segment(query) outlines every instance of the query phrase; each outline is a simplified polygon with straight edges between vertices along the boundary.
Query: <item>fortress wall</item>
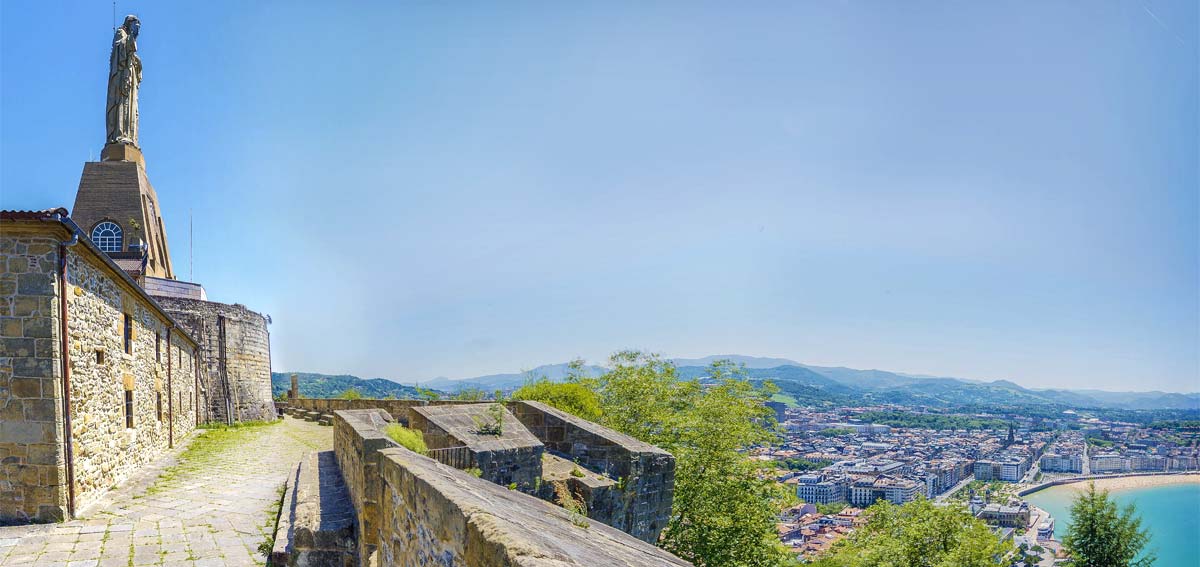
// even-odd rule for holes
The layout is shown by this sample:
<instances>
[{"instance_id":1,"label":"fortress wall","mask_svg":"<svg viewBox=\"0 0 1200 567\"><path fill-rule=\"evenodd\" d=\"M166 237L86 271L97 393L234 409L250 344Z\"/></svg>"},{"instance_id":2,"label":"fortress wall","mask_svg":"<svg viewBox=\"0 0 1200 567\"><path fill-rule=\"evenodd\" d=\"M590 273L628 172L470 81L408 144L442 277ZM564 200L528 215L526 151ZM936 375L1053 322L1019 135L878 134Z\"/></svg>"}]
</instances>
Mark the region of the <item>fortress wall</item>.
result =
<instances>
[{"instance_id":1,"label":"fortress wall","mask_svg":"<svg viewBox=\"0 0 1200 567\"><path fill-rule=\"evenodd\" d=\"M379 409L386 411L393 420L408 425L409 407L428 405L428 401L420 400L356 399L358 400L310 398L298 398L288 402L288 406L323 413L331 413L342 410L356 410Z\"/></svg>"},{"instance_id":2,"label":"fortress wall","mask_svg":"<svg viewBox=\"0 0 1200 567\"><path fill-rule=\"evenodd\" d=\"M492 483L397 446L379 431L386 422L384 413L377 410L344 410L335 412L335 453L360 522L360 556L365 564L429 566L452 565L470 567L556 567L601 565L652 566L659 567L691 565L668 553L612 527L584 519L545 501Z\"/></svg>"},{"instance_id":3,"label":"fortress wall","mask_svg":"<svg viewBox=\"0 0 1200 567\"><path fill-rule=\"evenodd\" d=\"M200 375L203 410L201 420L206 421L237 421L270 420L276 417L271 390L270 341L267 318L238 304L233 305L195 299L159 296L155 299L200 343L202 364Z\"/></svg>"},{"instance_id":4,"label":"fortress wall","mask_svg":"<svg viewBox=\"0 0 1200 567\"><path fill-rule=\"evenodd\" d=\"M672 511L675 460L671 454L659 448L539 402L519 401L509 403L508 408L546 447L547 451L557 454L586 468L617 480L617 491L624 493L618 497L598 492L588 514L645 541L654 542L665 527Z\"/></svg>"},{"instance_id":5,"label":"fortress wall","mask_svg":"<svg viewBox=\"0 0 1200 567\"><path fill-rule=\"evenodd\" d=\"M61 367L59 341L60 320L58 310L56 275L59 238L43 236L20 236L4 232L0 237L0 524L59 521L67 516L67 498L62 437Z\"/></svg>"}]
</instances>

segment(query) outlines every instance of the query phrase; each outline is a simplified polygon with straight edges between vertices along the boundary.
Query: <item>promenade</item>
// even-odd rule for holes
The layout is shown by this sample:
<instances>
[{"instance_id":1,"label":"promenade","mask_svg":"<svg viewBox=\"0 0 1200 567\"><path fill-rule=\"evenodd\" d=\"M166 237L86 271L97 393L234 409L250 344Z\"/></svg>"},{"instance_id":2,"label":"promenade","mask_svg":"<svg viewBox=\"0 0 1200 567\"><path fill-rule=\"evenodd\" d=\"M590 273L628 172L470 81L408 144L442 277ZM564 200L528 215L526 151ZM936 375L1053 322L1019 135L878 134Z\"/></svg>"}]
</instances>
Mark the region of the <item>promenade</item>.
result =
<instances>
[{"instance_id":1,"label":"promenade","mask_svg":"<svg viewBox=\"0 0 1200 567\"><path fill-rule=\"evenodd\" d=\"M260 547L272 534L282 483L307 451L332 449L332 428L289 418L273 424L200 432L170 455L135 475L81 511L78 519L55 525L0 527L0 566L77 567L119 567L160 565L166 567L247 567L266 563Z\"/></svg>"}]
</instances>

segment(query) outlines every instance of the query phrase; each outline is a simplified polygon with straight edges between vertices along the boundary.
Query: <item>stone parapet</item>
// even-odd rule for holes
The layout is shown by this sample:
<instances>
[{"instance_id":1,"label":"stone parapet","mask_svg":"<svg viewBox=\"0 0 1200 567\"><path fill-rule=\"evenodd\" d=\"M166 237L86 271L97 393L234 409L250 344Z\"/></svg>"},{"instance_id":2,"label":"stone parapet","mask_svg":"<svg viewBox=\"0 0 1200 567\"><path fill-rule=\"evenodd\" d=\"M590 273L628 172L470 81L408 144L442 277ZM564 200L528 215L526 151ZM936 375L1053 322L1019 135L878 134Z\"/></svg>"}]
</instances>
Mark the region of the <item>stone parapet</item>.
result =
<instances>
[{"instance_id":1,"label":"stone parapet","mask_svg":"<svg viewBox=\"0 0 1200 567\"><path fill-rule=\"evenodd\" d=\"M584 518L531 496L496 485L402 448L380 450L379 468L382 509L377 564L384 566L453 565L471 567L552 567L618 565L629 567L651 566L662 567L691 565L667 552L616 529Z\"/></svg>"},{"instance_id":2,"label":"stone parapet","mask_svg":"<svg viewBox=\"0 0 1200 567\"><path fill-rule=\"evenodd\" d=\"M584 468L616 480L616 488L582 486L576 487L592 504L589 508L589 516L625 531L645 541L655 542L670 517L673 495L675 461L673 455L659 448L539 402L519 401L509 403L508 407L520 422L545 445L547 452L560 456Z\"/></svg>"},{"instance_id":3,"label":"stone parapet","mask_svg":"<svg viewBox=\"0 0 1200 567\"><path fill-rule=\"evenodd\" d=\"M471 459L486 480L505 486L513 485L525 492L536 492L541 477L542 443L500 404L463 404L417 407L410 408L410 427L422 431L426 445L432 450L465 446L471 453ZM499 432L492 434L479 432L480 427L491 424L498 413L500 419Z\"/></svg>"},{"instance_id":4,"label":"stone parapet","mask_svg":"<svg viewBox=\"0 0 1200 567\"><path fill-rule=\"evenodd\" d=\"M335 455L356 514L360 564L376 566L549 567L620 565L627 567L663 567L691 565L665 551L622 532L526 494L511 490L405 449L389 439L383 430L393 420L383 410L340 410L334 412Z\"/></svg>"},{"instance_id":5,"label":"stone parapet","mask_svg":"<svg viewBox=\"0 0 1200 567\"><path fill-rule=\"evenodd\" d=\"M359 557L365 559L371 557L378 547L380 534L378 526L379 519L380 477L378 470L378 454L381 450L400 446L384 433L383 428L392 421L390 416L382 410L341 410L334 412L334 449L336 459L356 513Z\"/></svg>"},{"instance_id":6,"label":"stone parapet","mask_svg":"<svg viewBox=\"0 0 1200 567\"><path fill-rule=\"evenodd\" d=\"M320 413L330 413L342 410L355 410L378 409L386 411L393 420L408 425L409 408L416 406L430 405L427 401L421 400L356 399L358 400L315 398L298 398L289 402L289 406L300 410L313 411Z\"/></svg>"}]
</instances>

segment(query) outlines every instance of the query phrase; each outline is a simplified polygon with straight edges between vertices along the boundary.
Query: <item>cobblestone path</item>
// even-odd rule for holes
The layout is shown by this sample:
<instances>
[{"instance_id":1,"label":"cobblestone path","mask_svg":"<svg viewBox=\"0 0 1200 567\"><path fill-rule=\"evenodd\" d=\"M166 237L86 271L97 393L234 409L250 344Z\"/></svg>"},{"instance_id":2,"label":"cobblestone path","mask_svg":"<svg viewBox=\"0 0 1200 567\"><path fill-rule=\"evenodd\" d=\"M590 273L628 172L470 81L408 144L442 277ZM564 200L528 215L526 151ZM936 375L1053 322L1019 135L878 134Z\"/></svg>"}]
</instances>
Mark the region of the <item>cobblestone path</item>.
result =
<instances>
[{"instance_id":1,"label":"cobblestone path","mask_svg":"<svg viewBox=\"0 0 1200 567\"><path fill-rule=\"evenodd\" d=\"M332 428L286 417L281 423L236 429L208 431L193 437L189 445L139 473L81 512L79 519L56 525L0 527L0 564L4 566L91 567L119 567L150 565L201 567L238 567L264 564L265 556L258 550L271 534L283 483L305 452L332 449Z\"/></svg>"}]
</instances>

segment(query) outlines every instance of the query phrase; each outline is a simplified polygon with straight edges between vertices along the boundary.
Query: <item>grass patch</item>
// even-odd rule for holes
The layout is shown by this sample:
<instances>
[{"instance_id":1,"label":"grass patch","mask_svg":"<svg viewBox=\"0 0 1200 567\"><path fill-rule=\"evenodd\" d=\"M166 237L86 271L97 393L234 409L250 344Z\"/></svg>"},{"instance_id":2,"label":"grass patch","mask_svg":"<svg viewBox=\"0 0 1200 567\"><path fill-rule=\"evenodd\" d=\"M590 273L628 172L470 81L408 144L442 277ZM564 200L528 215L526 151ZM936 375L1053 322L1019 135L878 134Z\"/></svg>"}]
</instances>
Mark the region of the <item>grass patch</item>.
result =
<instances>
[{"instance_id":1,"label":"grass patch","mask_svg":"<svg viewBox=\"0 0 1200 567\"><path fill-rule=\"evenodd\" d=\"M237 429L258 427L280 423L280 420L256 420L241 422L236 422L232 424L228 424L217 422L204 423L197 426L198 429L211 430Z\"/></svg>"},{"instance_id":2,"label":"grass patch","mask_svg":"<svg viewBox=\"0 0 1200 567\"><path fill-rule=\"evenodd\" d=\"M421 455L427 455L428 449L424 441L422 432L418 430L408 428L398 424L390 424L386 427L385 432L390 438L406 448Z\"/></svg>"},{"instance_id":3,"label":"grass patch","mask_svg":"<svg viewBox=\"0 0 1200 567\"><path fill-rule=\"evenodd\" d=\"M220 459L233 447L244 442L247 437L254 435L262 428L277 425L281 421L256 421L235 424L231 426L222 424L207 424L203 427L207 431L202 435L196 437L179 456L179 461L174 465L161 472L155 483L146 490L146 494L155 494L164 489L179 477L182 473L198 471L208 468L216 459Z\"/></svg>"}]
</instances>

